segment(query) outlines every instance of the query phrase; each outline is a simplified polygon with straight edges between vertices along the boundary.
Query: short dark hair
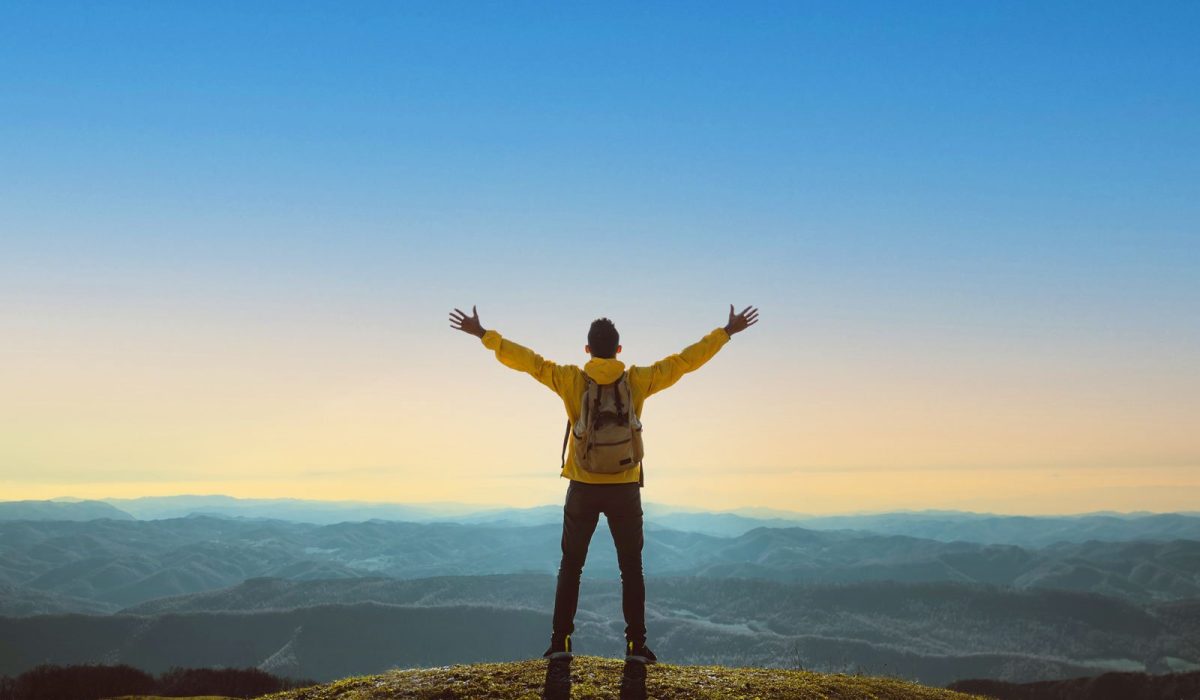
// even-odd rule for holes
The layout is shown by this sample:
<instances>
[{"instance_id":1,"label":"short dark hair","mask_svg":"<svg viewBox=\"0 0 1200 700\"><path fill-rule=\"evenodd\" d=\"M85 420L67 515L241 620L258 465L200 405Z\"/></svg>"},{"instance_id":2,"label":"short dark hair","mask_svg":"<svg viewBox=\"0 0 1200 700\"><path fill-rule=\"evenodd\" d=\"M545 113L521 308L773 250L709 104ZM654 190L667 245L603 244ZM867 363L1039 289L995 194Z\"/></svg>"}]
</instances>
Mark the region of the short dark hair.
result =
<instances>
[{"instance_id":1,"label":"short dark hair","mask_svg":"<svg viewBox=\"0 0 1200 700\"><path fill-rule=\"evenodd\" d=\"M593 321L588 332L588 343L593 357L602 358L615 358L617 347L619 343L619 334L614 324L610 319L603 317Z\"/></svg>"}]
</instances>

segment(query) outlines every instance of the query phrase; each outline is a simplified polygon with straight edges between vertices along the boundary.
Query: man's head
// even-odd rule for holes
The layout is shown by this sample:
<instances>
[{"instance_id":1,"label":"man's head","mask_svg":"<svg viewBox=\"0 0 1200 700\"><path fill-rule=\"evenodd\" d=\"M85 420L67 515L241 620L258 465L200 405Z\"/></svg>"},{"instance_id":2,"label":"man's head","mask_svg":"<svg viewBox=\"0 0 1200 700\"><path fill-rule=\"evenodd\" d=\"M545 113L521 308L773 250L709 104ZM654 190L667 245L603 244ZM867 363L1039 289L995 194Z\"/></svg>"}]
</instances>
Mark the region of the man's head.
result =
<instances>
[{"instance_id":1,"label":"man's head","mask_svg":"<svg viewBox=\"0 0 1200 700\"><path fill-rule=\"evenodd\" d=\"M592 322L588 334L588 343L585 347L585 352L589 353L596 358L613 358L622 350L619 341L619 334L612 321L607 318L599 318Z\"/></svg>"}]
</instances>

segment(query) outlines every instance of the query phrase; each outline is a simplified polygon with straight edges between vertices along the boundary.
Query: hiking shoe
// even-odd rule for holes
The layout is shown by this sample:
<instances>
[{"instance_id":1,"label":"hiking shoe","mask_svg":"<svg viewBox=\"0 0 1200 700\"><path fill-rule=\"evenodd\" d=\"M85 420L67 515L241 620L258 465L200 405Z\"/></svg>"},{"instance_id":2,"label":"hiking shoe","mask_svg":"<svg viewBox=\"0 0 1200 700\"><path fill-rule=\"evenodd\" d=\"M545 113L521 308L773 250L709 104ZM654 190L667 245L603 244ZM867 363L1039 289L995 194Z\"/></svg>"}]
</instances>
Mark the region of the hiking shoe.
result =
<instances>
[{"instance_id":1,"label":"hiking shoe","mask_svg":"<svg viewBox=\"0 0 1200 700\"><path fill-rule=\"evenodd\" d=\"M569 660L573 658L573 654L571 650L571 644L570 633L561 637L553 634L550 645L542 657L552 660Z\"/></svg>"},{"instance_id":2,"label":"hiking shoe","mask_svg":"<svg viewBox=\"0 0 1200 700\"><path fill-rule=\"evenodd\" d=\"M657 663L657 659L653 652L643 643L637 643L627 639L626 646L626 661L645 664L653 664Z\"/></svg>"}]
</instances>

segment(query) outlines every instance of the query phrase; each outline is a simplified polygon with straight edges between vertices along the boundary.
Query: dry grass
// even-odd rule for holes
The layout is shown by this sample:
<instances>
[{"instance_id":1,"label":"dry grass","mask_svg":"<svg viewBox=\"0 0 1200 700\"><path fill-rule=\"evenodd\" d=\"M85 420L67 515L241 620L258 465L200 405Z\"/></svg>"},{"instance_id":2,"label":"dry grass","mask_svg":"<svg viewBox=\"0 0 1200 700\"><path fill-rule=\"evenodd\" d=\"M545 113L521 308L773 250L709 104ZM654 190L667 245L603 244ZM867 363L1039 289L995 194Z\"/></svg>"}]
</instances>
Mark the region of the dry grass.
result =
<instances>
[{"instance_id":1,"label":"dry grass","mask_svg":"<svg viewBox=\"0 0 1200 700\"><path fill-rule=\"evenodd\" d=\"M571 700L616 700L620 698L668 698L682 700L968 700L978 697L890 678L759 668L733 668L721 666L632 665L627 669L623 660L580 656L569 666ZM346 678L332 683L262 696L258 700L463 700L471 699L524 700L565 697L563 683L549 682L548 663L541 659L517 662L458 665L426 669L394 670L378 675Z\"/></svg>"}]
</instances>

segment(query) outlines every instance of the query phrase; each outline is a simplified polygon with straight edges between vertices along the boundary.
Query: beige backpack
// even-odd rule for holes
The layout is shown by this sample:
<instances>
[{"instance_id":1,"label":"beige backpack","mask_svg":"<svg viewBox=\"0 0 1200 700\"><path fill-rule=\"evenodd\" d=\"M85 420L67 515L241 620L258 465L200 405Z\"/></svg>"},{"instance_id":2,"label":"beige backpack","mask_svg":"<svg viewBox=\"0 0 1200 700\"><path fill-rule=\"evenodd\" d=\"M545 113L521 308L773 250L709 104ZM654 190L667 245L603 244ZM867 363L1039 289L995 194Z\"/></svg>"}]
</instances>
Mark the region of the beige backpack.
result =
<instances>
[{"instance_id":1,"label":"beige backpack","mask_svg":"<svg viewBox=\"0 0 1200 700\"><path fill-rule=\"evenodd\" d=\"M614 383L601 385L586 377L587 387L581 398L580 418L572 428L569 420L563 446L563 463L565 467L565 455L568 435L573 434L572 450L580 467L589 472L604 474L615 474L641 464L644 452L641 433L642 426L635 412L627 376L624 372Z\"/></svg>"}]
</instances>

